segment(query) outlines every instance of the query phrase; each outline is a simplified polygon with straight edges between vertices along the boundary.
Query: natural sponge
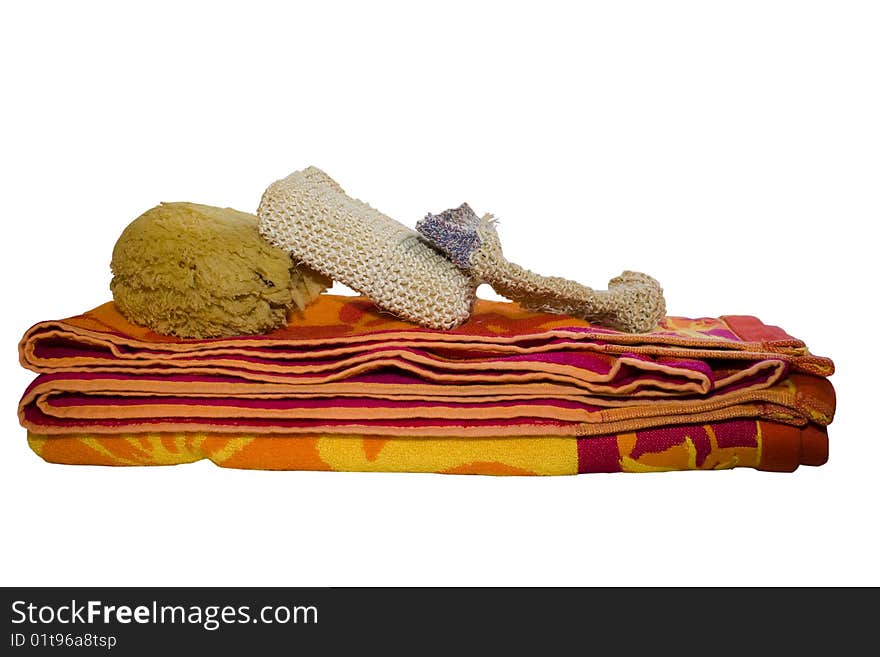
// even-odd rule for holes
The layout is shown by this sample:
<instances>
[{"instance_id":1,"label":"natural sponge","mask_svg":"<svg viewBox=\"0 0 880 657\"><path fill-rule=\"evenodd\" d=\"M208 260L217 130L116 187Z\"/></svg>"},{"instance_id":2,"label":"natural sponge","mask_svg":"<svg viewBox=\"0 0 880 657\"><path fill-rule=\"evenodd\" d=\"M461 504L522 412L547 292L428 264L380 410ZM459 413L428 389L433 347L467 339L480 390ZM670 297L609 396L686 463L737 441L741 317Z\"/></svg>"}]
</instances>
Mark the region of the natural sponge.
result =
<instances>
[{"instance_id":1,"label":"natural sponge","mask_svg":"<svg viewBox=\"0 0 880 657\"><path fill-rule=\"evenodd\" d=\"M201 338L264 333L284 324L289 310L304 308L332 283L329 279L292 261L288 252L273 246L260 237L256 216L239 211L183 202L160 204L141 215L125 229L114 247L111 265L113 278L110 286L118 309L131 321L160 333L189 338Z\"/></svg>"}]
</instances>

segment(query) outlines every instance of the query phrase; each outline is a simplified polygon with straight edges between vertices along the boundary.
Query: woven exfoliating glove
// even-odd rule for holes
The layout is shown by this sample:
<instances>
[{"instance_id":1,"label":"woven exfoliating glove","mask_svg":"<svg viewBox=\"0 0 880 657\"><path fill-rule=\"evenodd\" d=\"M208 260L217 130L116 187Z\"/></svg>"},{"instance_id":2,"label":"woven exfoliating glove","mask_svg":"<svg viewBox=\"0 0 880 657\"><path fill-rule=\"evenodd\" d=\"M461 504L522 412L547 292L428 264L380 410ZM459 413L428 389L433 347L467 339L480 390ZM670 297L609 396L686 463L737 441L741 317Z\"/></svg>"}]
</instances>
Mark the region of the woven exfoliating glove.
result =
<instances>
[{"instance_id":1,"label":"woven exfoliating glove","mask_svg":"<svg viewBox=\"0 0 880 657\"><path fill-rule=\"evenodd\" d=\"M595 291L567 279L540 276L504 260L490 216L480 220L467 205L436 215L429 215L417 225L421 235L363 202L347 196L340 186L323 171L310 166L270 185L263 195L258 211L260 234L269 242L290 252L295 260L371 298L379 306L404 319L432 328L451 329L469 319L478 284L488 282L500 293L533 310L577 315L625 331L638 332L652 330L664 313L665 306L659 284L649 276L629 271L611 281L609 291Z\"/></svg>"},{"instance_id":2,"label":"woven exfoliating glove","mask_svg":"<svg viewBox=\"0 0 880 657\"><path fill-rule=\"evenodd\" d=\"M488 283L500 294L534 311L566 314L579 317L626 332L640 333L652 330L665 315L665 304L662 289L657 281L648 275L637 272L626 271L610 281L608 291L597 291L565 278L542 276L504 259L499 238L491 214L480 219L466 203L457 208L445 211L438 215L429 214L417 223L417 230L448 255L453 262L470 273L477 281Z\"/></svg>"},{"instance_id":3,"label":"woven exfoliating glove","mask_svg":"<svg viewBox=\"0 0 880 657\"><path fill-rule=\"evenodd\" d=\"M403 319L436 329L449 329L458 326L469 317L475 298L476 283L468 275L414 231L361 201L349 197L337 183L319 168L308 167L272 184L264 193L258 211L260 233L269 242L291 253L294 259L369 297L379 306Z\"/></svg>"}]
</instances>

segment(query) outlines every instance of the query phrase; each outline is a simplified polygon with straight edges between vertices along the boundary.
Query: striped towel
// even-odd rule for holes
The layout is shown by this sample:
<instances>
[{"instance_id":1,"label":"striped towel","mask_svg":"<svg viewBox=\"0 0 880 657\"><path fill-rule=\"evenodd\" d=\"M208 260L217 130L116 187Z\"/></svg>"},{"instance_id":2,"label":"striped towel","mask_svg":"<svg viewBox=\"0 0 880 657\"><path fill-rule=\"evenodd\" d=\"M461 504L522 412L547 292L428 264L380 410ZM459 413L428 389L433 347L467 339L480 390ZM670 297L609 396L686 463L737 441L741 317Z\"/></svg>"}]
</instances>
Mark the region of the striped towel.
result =
<instances>
[{"instance_id":1,"label":"striped towel","mask_svg":"<svg viewBox=\"0 0 880 657\"><path fill-rule=\"evenodd\" d=\"M617 332L566 316L527 312L514 303L478 301L470 321L451 332L421 328L384 314L364 298L325 295L287 326L263 336L191 340L162 336L126 321L110 302L74 318L39 323L27 331L20 344L20 363L39 374L20 399L19 418L30 433L30 445L47 460L90 463L174 463L209 458L222 465L293 469L376 469L425 471L547 473L747 466L789 470L801 463L820 464L828 456L826 427L834 415L834 391L827 379L833 372L831 360L812 355L802 342L754 317L666 318L653 333L636 335ZM357 443L364 456L382 447L363 462L342 457ZM776 458L772 445L783 435L787 458ZM307 443L323 458L299 461ZM506 453L530 455L525 461L501 458Z\"/></svg>"}]
</instances>

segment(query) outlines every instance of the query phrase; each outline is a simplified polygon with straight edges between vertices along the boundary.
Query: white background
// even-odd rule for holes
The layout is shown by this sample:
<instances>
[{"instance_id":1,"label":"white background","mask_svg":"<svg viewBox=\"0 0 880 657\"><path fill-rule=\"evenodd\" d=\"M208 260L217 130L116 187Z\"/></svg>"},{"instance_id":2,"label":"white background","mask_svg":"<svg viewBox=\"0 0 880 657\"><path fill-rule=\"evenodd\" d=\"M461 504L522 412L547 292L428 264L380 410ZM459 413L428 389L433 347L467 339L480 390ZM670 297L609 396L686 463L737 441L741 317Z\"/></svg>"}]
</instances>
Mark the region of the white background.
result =
<instances>
[{"instance_id":1,"label":"white background","mask_svg":"<svg viewBox=\"0 0 880 657\"><path fill-rule=\"evenodd\" d=\"M46 3L5 3L0 11L0 172L3 216L3 434L0 443L0 583L7 585L303 585L880 584L878 564L877 279L880 154L880 26L876 2L444 3ZM128 469L48 465L30 452L14 412L19 397L33 375L17 365L16 343L31 323L80 313L109 299L109 261L113 243L129 221L161 200L187 200L254 211L265 185L311 163L323 168L349 192L411 226L423 215L468 201L477 211L497 214L507 257L542 273L566 276L599 287L626 267L651 273L664 283L671 315L753 314L782 326L837 363L838 416L831 428L831 462L788 475L749 471L531 478L236 471L203 462L180 467Z\"/></svg>"}]
</instances>

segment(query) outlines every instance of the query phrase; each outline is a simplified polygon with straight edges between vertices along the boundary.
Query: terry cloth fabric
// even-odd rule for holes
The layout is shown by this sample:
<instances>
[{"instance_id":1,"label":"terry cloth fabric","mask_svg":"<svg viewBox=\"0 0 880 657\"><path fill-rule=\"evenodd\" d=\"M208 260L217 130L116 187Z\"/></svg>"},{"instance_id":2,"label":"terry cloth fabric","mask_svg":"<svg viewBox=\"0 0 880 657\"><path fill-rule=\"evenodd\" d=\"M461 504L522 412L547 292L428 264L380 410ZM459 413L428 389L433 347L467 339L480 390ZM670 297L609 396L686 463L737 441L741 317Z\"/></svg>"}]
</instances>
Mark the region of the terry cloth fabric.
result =
<instances>
[{"instance_id":1,"label":"terry cloth fabric","mask_svg":"<svg viewBox=\"0 0 880 657\"><path fill-rule=\"evenodd\" d=\"M20 345L21 363L40 374L23 395L19 409L20 422L40 441L52 436L68 442L158 433L235 440L250 435L259 445L273 436L280 439L345 437L410 440L438 439L440 445L454 445L448 440L538 437L552 439L619 436L667 427L707 425L738 419L815 430L830 423L834 410L834 392L826 377L834 371L830 360L812 355L801 341L750 316L694 319L667 318L651 334L625 334L565 316L529 312L512 303L478 301L470 321L451 332L420 328L384 314L366 299L325 295L287 326L263 336L189 340L160 335L127 322L110 303L71 319L39 323L26 333ZM408 461L415 470L442 471L433 459ZM759 459L737 461L760 468Z\"/></svg>"},{"instance_id":2,"label":"terry cloth fabric","mask_svg":"<svg viewBox=\"0 0 880 657\"><path fill-rule=\"evenodd\" d=\"M723 469L746 466L768 471L791 472L801 465L822 465L827 459L828 443L826 430L811 424L803 428L765 421L737 420L700 425L687 425L592 437L436 438L414 437L250 434L244 435L189 433L28 435L31 448L46 461L55 463L106 465L172 465L207 459L223 467L252 469L408 472L508 475L559 475L585 473Z\"/></svg>"}]
</instances>

